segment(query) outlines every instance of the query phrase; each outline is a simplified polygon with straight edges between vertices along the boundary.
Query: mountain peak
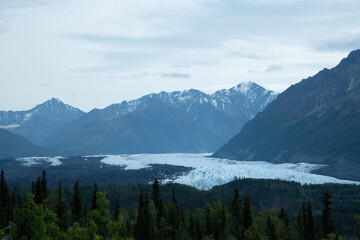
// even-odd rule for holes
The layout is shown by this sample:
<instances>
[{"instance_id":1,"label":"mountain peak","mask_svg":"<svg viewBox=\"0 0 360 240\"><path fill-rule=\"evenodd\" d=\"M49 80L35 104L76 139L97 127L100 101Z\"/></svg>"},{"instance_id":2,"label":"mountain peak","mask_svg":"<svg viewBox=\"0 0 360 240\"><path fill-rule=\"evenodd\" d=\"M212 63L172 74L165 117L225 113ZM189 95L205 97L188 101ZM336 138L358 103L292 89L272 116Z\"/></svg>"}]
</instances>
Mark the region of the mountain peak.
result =
<instances>
[{"instance_id":1,"label":"mountain peak","mask_svg":"<svg viewBox=\"0 0 360 240\"><path fill-rule=\"evenodd\" d=\"M355 50L349 53L349 54L346 58L342 59L338 66L347 66L351 65L360 61L360 49L356 49L358 50Z\"/></svg>"},{"instance_id":2,"label":"mountain peak","mask_svg":"<svg viewBox=\"0 0 360 240\"><path fill-rule=\"evenodd\" d=\"M349 57L356 57L360 58L360 49L356 49L356 50L351 51L348 56Z\"/></svg>"},{"instance_id":3,"label":"mountain peak","mask_svg":"<svg viewBox=\"0 0 360 240\"><path fill-rule=\"evenodd\" d=\"M83 112L79 109L66 104L59 99L53 97L45 102L36 106L36 107L30 110L31 111L35 110L36 111L40 109L46 109L49 111L53 111L60 112L58 111L72 112L76 112L81 113Z\"/></svg>"},{"instance_id":4,"label":"mountain peak","mask_svg":"<svg viewBox=\"0 0 360 240\"><path fill-rule=\"evenodd\" d=\"M251 81L246 81L248 82L243 82L239 84L235 87L233 88L245 94L255 85L257 85L257 84Z\"/></svg>"},{"instance_id":5,"label":"mountain peak","mask_svg":"<svg viewBox=\"0 0 360 240\"><path fill-rule=\"evenodd\" d=\"M54 97L46 101L41 104L38 105L34 108L42 107L44 106L49 107L55 105L55 106L58 105L65 105L60 99L56 98L55 99Z\"/></svg>"},{"instance_id":6,"label":"mountain peak","mask_svg":"<svg viewBox=\"0 0 360 240\"><path fill-rule=\"evenodd\" d=\"M64 105L62 104L67 105L65 104L58 98L53 97L53 98L50 99L43 103L49 103L59 105L59 104Z\"/></svg>"},{"instance_id":7,"label":"mountain peak","mask_svg":"<svg viewBox=\"0 0 360 240\"><path fill-rule=\"evenodd\" d=\"M54 97L52 98L48 101L53 102L61 103L63 102L59 99Z\"/></svg>"}]
</instances>

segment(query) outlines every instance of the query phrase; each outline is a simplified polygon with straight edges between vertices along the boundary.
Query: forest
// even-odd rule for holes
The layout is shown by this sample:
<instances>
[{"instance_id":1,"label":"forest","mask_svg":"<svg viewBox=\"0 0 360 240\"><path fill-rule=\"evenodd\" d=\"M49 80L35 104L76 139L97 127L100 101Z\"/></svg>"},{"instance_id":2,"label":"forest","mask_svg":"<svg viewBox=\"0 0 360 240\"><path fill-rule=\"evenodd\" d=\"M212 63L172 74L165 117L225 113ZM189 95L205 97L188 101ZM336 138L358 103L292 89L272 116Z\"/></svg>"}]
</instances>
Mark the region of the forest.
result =
<instances>
[{"instance_id":1,"label":"forest","mask_svg":"<svg viewBox=\"0 0 360 240\"><path fill-rule=\"evenodd\" d=\"M298 183L273 180L238 179L228 184L214 188L209 191L201 191L184 185L170 184L162 185L156 178L152 184L126 186L119 184L106 185L80 186L80 182L75 182L73 186L62 186L61 180L57 187L48 187L45 170L33 183L31 188L7 185L4 171L1 171L0 188L0 237L7 239L87 239L133 239L137 240L178 239L204 239L285 240L355 239L360 236L360 216L356 216L360 211L360 186L331 184L302 186Z\"/></svg>"}]
</instances>

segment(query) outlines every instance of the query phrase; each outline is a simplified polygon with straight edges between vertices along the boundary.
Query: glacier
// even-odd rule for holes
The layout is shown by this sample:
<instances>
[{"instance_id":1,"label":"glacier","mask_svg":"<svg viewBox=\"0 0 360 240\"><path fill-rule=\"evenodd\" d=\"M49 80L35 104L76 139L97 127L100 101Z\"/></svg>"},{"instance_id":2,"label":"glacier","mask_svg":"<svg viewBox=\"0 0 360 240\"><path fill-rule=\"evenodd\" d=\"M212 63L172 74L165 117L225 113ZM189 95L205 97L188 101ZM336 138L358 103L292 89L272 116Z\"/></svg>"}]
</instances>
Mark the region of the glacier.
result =
<instances>
[{"instance_id":1,"label":"glacier","mask_svg":"<svg viewBox=\"0 0 360 240\"><path fill-rule=\"evenodd\" d=\"M61 159L65 159L65 157L57 156L55 157L31 157L17 158L14 160L21 162L23 166L31 166L44 163L45 162L50 163L51 166L59 166L62 164Z\"/></svg>"},{"instance_id":2,"label":"glacier","mask_svg":"<svg viewBox=\"0 0 360 240\"><path fill-rule=\"evenodd\" d=\"M360 184L360 182L339 179L332 177L315 174L310 172L325 166L316 164L302 163L292 164L294 163L274 164L267 162L251 161L238 161L225 159L211 158L210 153L198 154L175 153L173 154L143 154L121 155L97 155L104 158L100 162L107 165L120 166L127 170L151 169L151 164L163 164L177 166L181 166L191 168L191 170L176 176L171 176L162 180L162 183L170 183L170 182L188 185L201 190L209 190L215 186L222 185L239 178L270 179L275 179L298 182L301 184L318 184L329 183L352 184Z\"/></svg>"}]
</instances>

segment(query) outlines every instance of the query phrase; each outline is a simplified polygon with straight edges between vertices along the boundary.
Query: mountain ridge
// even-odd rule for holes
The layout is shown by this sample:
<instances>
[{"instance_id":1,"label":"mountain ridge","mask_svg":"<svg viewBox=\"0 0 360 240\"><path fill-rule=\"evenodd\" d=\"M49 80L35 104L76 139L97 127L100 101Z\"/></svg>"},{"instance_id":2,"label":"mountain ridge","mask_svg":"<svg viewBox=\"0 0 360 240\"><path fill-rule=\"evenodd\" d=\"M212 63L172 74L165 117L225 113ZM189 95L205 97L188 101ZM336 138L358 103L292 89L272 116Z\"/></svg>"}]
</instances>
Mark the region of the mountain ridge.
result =
<instances>
[{"instance_id":1,"label":"mountain ridge","mask_svg":"<svg viewBox=\"0 0 360 240\"><path fill-rule=\"evenodd\" d=\"M0 128L8 130L12 132L26 137L31 142L34 144L41 144L43 140L49 136L65 124L79 117L84 114L80 109L70 106L55 98L51 98L43 103L37 105L30 110L18 111L0 111Z\"/></svg>"},{"instance_id":2,"label":"mountain ridge","mask_svg":"<svg viewBox=\"0 0 360 240\"><path fill-rule=\"evenodd\" d=\"M257 112L261 111L266 104L276 98L277 94L252 82L250 83L240 84L228 90L220 90L212 94L207 94L195 89L181 91L152 93L137 99L109 105L103 109L94 109L83 116L65 125L46 140L42 146L57 149L63 149L68 154L94 154L94 149L98 149L97 153L150 153L173 152L205 152L214 151L230 138L235 131L240 129L244 123L254 116ZM163 142L166 148L156 144L156 141ZM89 148L84 145L89 141L93 147ZM78 145L83 145L82 149L74 149ZM131 151L122 147L127 145ZM152 106L159 106L159 111ZM158 129L152 132L148 129ZM156 149L150 144L157 145ZM165 126L172 130L167 131ZM153 108L153 113L148 110ZM139 147L133 147L135 143ZM157 118L157 122L152 120ZM143 137L143 141L138 139Z\"/></svg>"},{"instance_id":3,"label":"mountain ridge","mask_svg":"<svg viewBox=\"0 0 360 240\"><path fill-rule=\"evenodd\" d=\"M306 162L332 164L338 164L342 161L358 162L360 155L360 146L357 142L360 136L360 50L354 50L335 67L331 69L324 69L312 77L307 78L289 88L279 95L277 99L269 104L266 108L253 119L246 123L240 132L212 156L242 160L266 161L279 163L288 162Z\"/></svg>"}]
</instances>

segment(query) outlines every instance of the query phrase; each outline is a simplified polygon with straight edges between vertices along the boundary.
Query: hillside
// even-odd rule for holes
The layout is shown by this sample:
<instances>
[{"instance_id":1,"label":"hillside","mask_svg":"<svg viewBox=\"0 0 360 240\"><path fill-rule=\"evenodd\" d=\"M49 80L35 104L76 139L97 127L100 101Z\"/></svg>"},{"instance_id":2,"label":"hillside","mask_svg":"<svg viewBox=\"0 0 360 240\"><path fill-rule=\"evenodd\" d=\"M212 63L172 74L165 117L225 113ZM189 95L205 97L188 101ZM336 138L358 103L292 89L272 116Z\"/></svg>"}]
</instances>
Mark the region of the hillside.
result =
<instances>
[{"instance_id":1,"label":"hillside","mask_svg":"<svg viewBox=\"0 0 360 240\"><path fill-rule=\"evenodd\" d=\"M245 125L240 132L214 154L215 157L243 160L269 161L274 163L297 162L323 163L333 165L332 171L347 178L355 175L359 168L360 148L360 49L352 52L333 69L324 69L314 76L303 80L299 83L292 86L279 95L277 99L268 105L265 110Z\"/></svg>"},{"instance_id":2,"label":"hillside","mask_svg":"<svg viewBox=\"0 0 360 240\"><path fill-rule=\"evenodd\" d=\"M0 129L0 159L20 157L31 156L48 156L53 154L53 152L49 150L36 146L29 142L25 137L15 134L3 129Z\"/></svg>"}]
</instances>

